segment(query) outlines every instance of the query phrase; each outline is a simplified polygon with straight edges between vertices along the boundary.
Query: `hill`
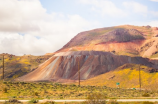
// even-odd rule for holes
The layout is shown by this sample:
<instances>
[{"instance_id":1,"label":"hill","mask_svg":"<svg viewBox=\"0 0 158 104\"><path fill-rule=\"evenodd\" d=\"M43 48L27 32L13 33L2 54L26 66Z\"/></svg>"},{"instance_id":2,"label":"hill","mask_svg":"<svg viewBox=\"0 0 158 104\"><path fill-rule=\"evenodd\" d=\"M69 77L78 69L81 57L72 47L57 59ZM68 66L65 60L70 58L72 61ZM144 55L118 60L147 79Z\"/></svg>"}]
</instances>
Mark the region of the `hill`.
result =
<instances>
[{"instance_id":1,"label":"hill","mask_svg":"<svg viewBox=\"0 0 158 104\"><path fill-rule=\"evenodd\" d=\"M4 77L5 75L5 80L11 80L26 74L34 70L42 63L50 57L49 55L37 56L29 55L17 56L10 54L5 53L4 56L4 64L5 68L4 73L5 71L4 75L5 73ZM3 62L2 64L3 60L3 54L0 54L0 78L2 78L2 74Z\"/></svg>"},{"instance_id":2,"label":"hill","mask_svg":"<svg viewBox=\"0 0 158 104\"><path fill-rule=\"evenodd\" d=\"M67 82L73 82L78 80L79 70L80 68L81 80L86 80L97 76L101 74L108 73L112 71L123 65L128 64L142 64L149 68L146 69L146 72L149 73L151 72L156 73L158 68L158 60L154 60L150 58L157 58L158 54L158 36L158 27L143 26L121 25L123 26L118 26L96 29L79 33L73 38L64 46L59 50L51 54L50 53L46 55L54 55L51 57L37 68L37 69L23 76L16 79L18 81L44 81Z\"/></svg>"},{"instance_id":3,"label":"hill","mask_svg":"<svg viewBox=\"0 0 158 104\"><path fill-rule=\"evenodd\" d=\"M119 55L138 56L146 57L150 58L156 55L158 51L157 43L158 35L158 29L157 27L143 26L122 25L121 26L117 26L101 28L82 32L78 34L73 38L65 45L59 50L55 53L61 52L74 51L89 51L93 50L94 51L98 51L115 52L115 54Z\"/></svg>"},{"instance_id":4,"label":"hill","mask_svg":"<svg viewBox=\"0 0 158 104\"><path fill-rule=\"evenodd\" d=\"M87 85L100 86L117 87L116 84L116 83L120 83L120 87L123 88L139 88L139 65L133 64L126 64L114 70L101 75L95 77L81 82L81 85ZM158 86L157 82L158 80L158 73L151 71L156 69L153 69L153 68L141 65L140 68L141 76L141 80L142 88L145 89L149 89L149 88L153 90L154 89L156 90Z\"/></svg>"},{"instance_id":5,"label":"hill","mask_svg":"<svg viewBox=\"0 0 158 104\"><path fill-rule=\"evenodd\" d=\"M81 80L85 80L96 76L110 71L114 70L120 66L121 66L128 63L139 64L144 64L149 67L155 68L156 69L152 71L154 72L157 72L158 65L156 64L158 61L154 60L150 60L146 58L138 57L133 57L120 55L116 55L112 53L108 52L92 51L76 51L74 52L66 52L58 53L53 56L46 61L35 70L26 75L23 76L18 78L17 80L20 81L53 81L64 82L67 80L78 80L78 67L80 70L81 76Z\"/></svg>"}]
</instances>

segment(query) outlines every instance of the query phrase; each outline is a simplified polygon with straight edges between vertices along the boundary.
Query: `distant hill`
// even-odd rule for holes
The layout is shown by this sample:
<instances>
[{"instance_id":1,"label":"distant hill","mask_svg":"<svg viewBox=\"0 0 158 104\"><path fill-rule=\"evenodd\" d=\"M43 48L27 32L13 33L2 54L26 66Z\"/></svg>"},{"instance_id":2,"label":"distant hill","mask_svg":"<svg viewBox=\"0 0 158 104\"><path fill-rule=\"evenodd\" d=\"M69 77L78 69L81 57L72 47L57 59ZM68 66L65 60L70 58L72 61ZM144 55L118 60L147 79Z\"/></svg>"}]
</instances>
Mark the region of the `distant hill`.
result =
<instances>
[{"instance_id":1,"label":"distant hill","mask_svg":"<svg viewBox=\"0 0 158 104\"><path fill-rule=\"evenodd\" d=\"M139 88L139 65L135 64L125 64L112 71L100 75L87 80L81 82L81 85L89 85L100 86L117 87L116 83L120 83L120 87L123 88ZM152 89L156 90L158 86L158 73L155 73L152 71L156 69L153 69L153 68L142 65L140 66L141 74L141 80L142 88L148 89Z\"/></svg>"},{"instance_id":2,"label":"distant hill","mask_svg":"<svg viewBox=\"0 0 158 104\"><path fill-rule=\"evenodd\" d=\"M26 74L36 69L39 65L45 61L50 57L49 55L37 56L29 55L17 56L10 54L4 54L5 57L4 58L5 58L4 63L5 69L4 73L5 71L5 80L11 80ZM2 62L3 62L3 57L1 53L0 56L0 78L2 78L2 70L3 66Z\"/></svg>"}]
</instances>

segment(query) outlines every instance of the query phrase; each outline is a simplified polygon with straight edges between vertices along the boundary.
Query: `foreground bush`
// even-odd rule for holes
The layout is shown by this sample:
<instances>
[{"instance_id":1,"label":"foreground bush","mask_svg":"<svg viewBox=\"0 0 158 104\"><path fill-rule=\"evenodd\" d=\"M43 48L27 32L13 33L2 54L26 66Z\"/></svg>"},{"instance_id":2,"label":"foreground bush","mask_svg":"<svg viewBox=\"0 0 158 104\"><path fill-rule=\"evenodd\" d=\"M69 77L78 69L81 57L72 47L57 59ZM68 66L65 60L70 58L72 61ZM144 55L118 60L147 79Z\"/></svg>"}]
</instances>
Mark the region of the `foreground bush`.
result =
<instances>
[{"instance_id":1,"label":"foreground bush","mask_svg":"<svg viewBox=\"0 0 158 104\"><path fill-rule=\"evenodd\" d=\"M45 102L40 104L55 104L55 102L53 101L49 101Z\"/></svg>"},{"instance_id":2,"label":"foreground bush","mask_svg":"<svg viewBox=\"0 0 158 104\"><path fill-rule=\"evenodd\" d=\"M118 100L110 100L106 103L109 104L120 104L116 101Z\"/></svg>"},{"instance_id":3,"label":"foreground bush","mask_svg":"<svg viewBox=\"0 0 158 104\"><path fill-rule=\"evenodd\" d=\"M146 93L145 93L141 96L146 97L150 97L150 94Z\"/></svg>"},{"instance_id":4,"label":"foreground bush","mask_svg":"<svg viewBox=\"0 0 158 104\"><path fill-rule=\"evenodd\" d=\"M85 103L90 104L106 104L106 96L104 94L100 93L91 93L93 94L89 94L87 98L87 102Z\"/></svg>"},{"instance_id":5,"label":"foreground bush","mask_svg":"<svg viewBox=\"0 0 158 104\"><path fill-rule=\"evenodd\" d=\"M142 103L144 104L155 104L152 102L145 101L145 102Z\"/></svg>"},{"instance_id":6,"label":"foreground bush","mask_svg":"<svg viewBox=\"0 0 158 104\"><path fill-rule=\"evenodd\" d=\"M5 93L9 92L8 91L8 90L5 86L3 89L4 94Z\"/></svg>"},{"instance_id":7,"label":"foreground bush","mask_svg":"<svg viewBox=\"0 0 158 104\"><path fill-rule=\"evenodd\" d=\"M33 99L28 102L30 103L38 103L38 100L34 99Z\"/></svg>"},{"instance_id":8,"label":"foreground bush","mask_svg":"<svg viewBox=\"0 0 158 104\"><path fill-rule=\"evenodd\" d=\"M9 99L9 101L7 101L3 104L15 104L22 103L16 99Z\"/></svg>"}]
</instances>

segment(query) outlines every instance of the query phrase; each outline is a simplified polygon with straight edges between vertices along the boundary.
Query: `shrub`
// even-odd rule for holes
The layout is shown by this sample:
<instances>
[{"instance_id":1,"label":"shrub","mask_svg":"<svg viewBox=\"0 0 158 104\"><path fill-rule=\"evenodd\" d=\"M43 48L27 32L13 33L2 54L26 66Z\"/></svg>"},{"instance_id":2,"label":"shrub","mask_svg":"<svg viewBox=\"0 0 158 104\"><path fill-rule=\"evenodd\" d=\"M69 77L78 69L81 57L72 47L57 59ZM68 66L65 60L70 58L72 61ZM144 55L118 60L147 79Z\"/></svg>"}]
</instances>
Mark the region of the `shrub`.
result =
<instances>
[{"instance_id":1,"label":"shrub","mask_svg":"<svg viewBox=\"0 0 158 104\"><path fill-rule=\"evenodd\" d=\"M8 90L5 86L3 89L4 94L5 92L6 94Z\"/></svg>"},{"instance_id":2,"label":"shrub","mask_svg":"<svg viewBox=\"0 0 158 104\"><path fill-rule=\"evenodd\" d=\"M5 104L7 104L14 103L12 104L22 103L16 99L9 99L9 101L6 101Z\"/></svg>"},{"instance_id":3,"label":"shrub","mask_svg":"<svg viewBox=\"0 0 158 104\"><path fill-rule=\"evenodd\" d=\"M141 104L153 104L155 103L151 102L146 101Z\"/></svg>"},{"instance_id":4,"label":"shrub","mask_svg":"<svg viewBox=\"0 0 158 104\"><path fill-rule=\"evenodd\" d=\"M108 100L110 101L106 104L120 104L115 100Z\"/></svg>"},{"instance_id":5,"label":"shrub","mask_svg":"<svg viewBox=\"0 0 158 104\"><path fill-rule=\"evenodd\" d=\"M4 80L3 84L7 84L6 80L5 82Z\"/></svg>"},{"instance_id":6,"label":"shrub","mask_svg":"<svg viewBox=\"0 0 158 104\"><path fill-rule=\"evenodd\" d=\"M34 99L33 99L28 102L30 103L38 103L38 100Z\"/></svg>"},{"instance_id":7,"label":"shrub","mask_svg":"<svg viewBox=\"0 0 158 104\"><path fill-rule=\"evenodd\" d=\"M38 92L34 92L34 95L37 96L38 96Z\"/></svg>"},{"instance_id":8,"label":"shrub","mask_svg":"<svg viewBox=\"0 0 158 104\"><path fill-rule=\"evenodd\" d=\"M145 93L141 96L145 97L149 97L151 95L147 93Z\"/></svg>"},{"instance_id":9,"label":"shrub","mask_svg":"<svg viewBox=\"0 0 158 104\"><path fill-rule=\"evenodd\" d=\"M105 104L106 103L106 99L105 95L104 95L100 93L93 93L89 95L88 95L87 99L87 103L90 104Z\"/></svg>"},{"instance_id":10,"label":"shrub","mask_svg":"<svg viewBox=\"0 0 158 104\"><path fill-rule=\"evenodd\" d=\"M55 104L55 102L53 101L49 101L45 102L40 104Z\"/></svg>"},{"instance_id":11,"label":"shrub","mask_svg":"<svg viewBox=\"0 0 158 104\"><path fill-rule=\"evenodd\" d=\"M16 98L16 96L12 96L12 98Z\"/></svg>"}]
</instances>

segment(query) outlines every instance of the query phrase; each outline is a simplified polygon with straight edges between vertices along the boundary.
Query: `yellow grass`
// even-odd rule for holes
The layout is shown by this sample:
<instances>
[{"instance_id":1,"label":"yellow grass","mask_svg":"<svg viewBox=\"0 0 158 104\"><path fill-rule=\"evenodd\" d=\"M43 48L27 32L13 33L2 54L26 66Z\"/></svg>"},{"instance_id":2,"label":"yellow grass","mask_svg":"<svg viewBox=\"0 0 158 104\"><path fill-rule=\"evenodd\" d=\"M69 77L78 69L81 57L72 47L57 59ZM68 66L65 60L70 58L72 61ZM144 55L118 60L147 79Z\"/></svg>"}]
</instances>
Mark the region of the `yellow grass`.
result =
<instances>
[{"instance_id":1,"label":"yellow grass","mask_svg":"<svg viewBox=\"0 0 158 104\"><path fill-rule=\"evenodd\" d=\"M125 68L127 69L119 70L111 71L109 72L98 76L87 80L82 82L81 81L81 85L93 85L113 87L116 87L116 83L118 82L120 83L120 87L123 88L139 88L139 70L135 70L137 69L135 67L132 71L131 68ZM140 72L141 74L141 78L142 88L146 88L150 89L158 87L158 73L151 73L141 70ZM142 65L141 69L143 67Z\"/></svg>"}]
</instances>

